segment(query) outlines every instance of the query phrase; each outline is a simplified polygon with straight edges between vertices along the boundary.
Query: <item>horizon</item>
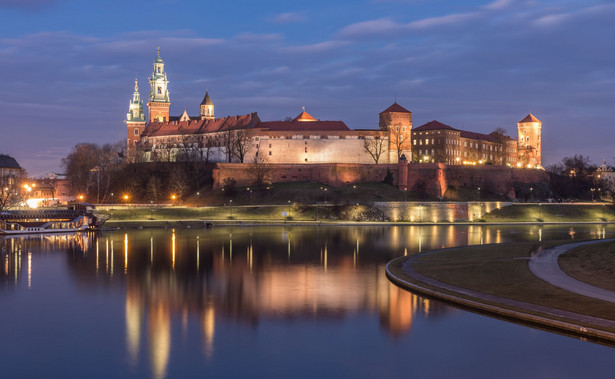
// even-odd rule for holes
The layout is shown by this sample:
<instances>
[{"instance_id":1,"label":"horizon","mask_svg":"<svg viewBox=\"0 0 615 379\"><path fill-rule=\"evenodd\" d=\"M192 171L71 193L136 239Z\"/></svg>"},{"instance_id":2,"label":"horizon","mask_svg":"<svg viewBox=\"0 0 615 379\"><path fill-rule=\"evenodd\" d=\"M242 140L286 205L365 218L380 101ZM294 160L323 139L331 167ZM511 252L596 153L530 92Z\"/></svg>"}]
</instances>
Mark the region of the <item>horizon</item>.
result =
<instances>
[{"instance_id":1,"label":"horizon","mask_svg":"<svg viewBox=\"0 0 615 379\"><path fill-rule=\"evenodd\" d=\"M5 77L5 89L0 98L0 109L4 117L0 153L13 156L32 177L60 171L60 162L78 142L113 143L126 139L124 120L137 76L141 98L146 100L157 45L168 73L172 115L197 114L201 99L208 90L219 117L257 112L263 120L278 120L298 115L302 108L319 120L342 120L352 129L378 129L378 114L395 101L412 112L414 128L435 119L455 128L487 134L500 127L516 140L517 122L530 112L543 122L543 167L560 161L564 156L585 155L597 166L604 160L613 165L612 141L615 134L608 126L613 116L615 57L608 37L614 34L615 5L605 1L541 1L509 0L455 2L451 1L402 0L336 1L333 5L321 0L299 5L265 1L257 6L246 0L225 4L204 4L195 1L109 2L84 5L76 0L0 0L0 12L5 20L0 47L0 59Z\"/></svg>"}]
</instances>

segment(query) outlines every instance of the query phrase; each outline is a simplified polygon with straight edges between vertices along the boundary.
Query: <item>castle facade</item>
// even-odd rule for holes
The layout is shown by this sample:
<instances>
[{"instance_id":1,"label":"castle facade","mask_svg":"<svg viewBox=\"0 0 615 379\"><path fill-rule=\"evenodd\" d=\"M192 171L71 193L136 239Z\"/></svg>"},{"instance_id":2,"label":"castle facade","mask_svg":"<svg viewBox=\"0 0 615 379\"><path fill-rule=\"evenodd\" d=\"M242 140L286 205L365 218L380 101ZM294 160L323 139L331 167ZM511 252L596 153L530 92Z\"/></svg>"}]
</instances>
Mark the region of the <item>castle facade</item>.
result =
<instances>
[{"instance_id":1,"label":"castle facade","mask_svg":"<svg viewBox=\"0 0 615 379\"><path fill-rule=\"evenodd\" d=\"M420 163L437 163L473 165L488 164L528 168L541 167L541 122L530 114L518 123L518 140L497 132L485 134L459 130L435 120L413 129L412 112L396 103L379 113L379 129L351 129L342 121L321 121L308 114L304 109L295 119L283 121L262 121L256 112L243 115L215 118L214 105L208 92L204 96L197 116L189 116L186 110L181 116L169 116L170 99L165 65L158 50L151 76L147 120L136 80L133 94L126 117L128 156L131 161L167 161L198 160L210 162L247 163L256 161L286 164L340 163L377 164L395 164L403 156L409 161Z\"/></svg>"}]
</instances>

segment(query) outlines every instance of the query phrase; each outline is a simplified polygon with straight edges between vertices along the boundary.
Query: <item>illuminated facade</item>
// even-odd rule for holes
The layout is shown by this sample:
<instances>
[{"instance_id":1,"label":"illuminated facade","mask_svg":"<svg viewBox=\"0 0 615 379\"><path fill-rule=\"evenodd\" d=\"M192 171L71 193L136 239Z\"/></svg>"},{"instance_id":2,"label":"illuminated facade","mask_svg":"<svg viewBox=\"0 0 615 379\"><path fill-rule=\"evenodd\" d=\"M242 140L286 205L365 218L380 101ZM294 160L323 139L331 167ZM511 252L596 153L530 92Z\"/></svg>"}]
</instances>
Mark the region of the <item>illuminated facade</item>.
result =
<instances>
[{"instance_id":1,"label":"illuminated facade","mask_svg":"<svg viewBox=\"0 0 615 379\"><path fill-rule=\"evenodd\" d=\"M169 116L170 101L167 75L164 69L164 63L158 52L150 79L150 91L148 105L149 123L145 118L145 114L136 83L126 120L128 131L128 157L134 161L180 161L197 157L210 163L233 162L249 163L257 159L268 163L293 164L330 163L377 164L396 164L403 154L408 161L422 163L471 164L489 164L516 167L541 167L541 122L531 114L518 123L519 141L499 133L484 134L456 129L434 120L413 130L413 113L396 103L379 113L379 129L351 129L342 121L321 121L304 110L292 120L278 121L261 121L256 112L244 115L215 118L214 105L207 91L201 103L198 116L189 116L186 109L180 117ZM232 150L240 144L242 145L240 155Z\"/></svg>"},{"instance_id":2,"label":"illuminated facade","mask_svg":"<svg viewBox=\"0 0 615 379\"><path fill-rule=\"evenodd\" d=\"M530 113L525 118L518 122L518 162L520 166L531 168L536 167L542 167L541 162L541 146L542 148L541 134L542 122Z\"/></svg>"}]
</instances>

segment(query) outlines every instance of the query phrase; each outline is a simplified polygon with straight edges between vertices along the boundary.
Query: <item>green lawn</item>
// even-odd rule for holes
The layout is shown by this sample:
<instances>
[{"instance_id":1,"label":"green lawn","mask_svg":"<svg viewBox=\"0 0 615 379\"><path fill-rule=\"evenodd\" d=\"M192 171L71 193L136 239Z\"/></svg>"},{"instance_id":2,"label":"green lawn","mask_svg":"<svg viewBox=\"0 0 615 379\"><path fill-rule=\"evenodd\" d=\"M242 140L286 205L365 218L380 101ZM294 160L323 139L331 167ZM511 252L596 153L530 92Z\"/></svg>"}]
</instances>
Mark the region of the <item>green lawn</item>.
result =
<instances>
[{"instance_id":1,"label":"green lawn","mask_svg":"<svg viewBox=\"0 0 615 379\"><path fill-rule=\"evenodd\" d=\"M537 278L529 271L527 260L531 254L539 249L555 246L564 242L552 242L543 243L529 242L465 247L449 249L423 257L413 264L414 269L421 274L451 285L501 297L592 316L615 320L615 304L575 294L555 287ZM394 268L395 275L404 275L400 264ZM427 287L440 291L441 289L428 285ZM531 311L521 310L528 313L540 314ZM504 304L503 308L510 308Z\"/></svg>"},{"instance_id":2,"label":"green lawn","mask_svg":"<svg viewBox=\"0 0 615 379\"><path fill-rule=\"evenodd\" d=\"M593 222L606 221L610 222L615 221L615 208L610 204L553 204L546 203L542 204L517 204L497 209L483 216L482 220L489 222L509 222L513 221L522 222Z\"/></svg>"}]
</instances>

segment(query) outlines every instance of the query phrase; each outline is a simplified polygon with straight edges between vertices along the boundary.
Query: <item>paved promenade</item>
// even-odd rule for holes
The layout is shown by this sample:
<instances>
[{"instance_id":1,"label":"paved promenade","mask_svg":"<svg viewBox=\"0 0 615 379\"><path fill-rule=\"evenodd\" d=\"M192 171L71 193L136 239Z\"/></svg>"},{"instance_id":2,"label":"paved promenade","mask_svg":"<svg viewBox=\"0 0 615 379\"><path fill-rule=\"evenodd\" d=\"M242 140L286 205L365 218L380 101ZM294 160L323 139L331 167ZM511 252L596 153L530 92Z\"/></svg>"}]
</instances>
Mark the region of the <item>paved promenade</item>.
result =
<instances>
[{"instance_id":1,"label":"paved promenade","mask_svg":"<svg viewBox=\"0 0 615 379\"><path fill-rule=\"evenodd\" d=\"M558 257L562 254L577 247L587 245L599 243L614 240L598 240L594 241L589 241L559 246L541 251L532 257L529 262L529 269L534 275L551 284L562 289L582 295L610 302L615 303L615 292L610 291L597 287L591 285L573 278L561 270L558 261Z\"/></svg>"}]
</instances>

